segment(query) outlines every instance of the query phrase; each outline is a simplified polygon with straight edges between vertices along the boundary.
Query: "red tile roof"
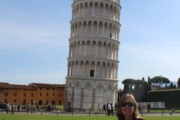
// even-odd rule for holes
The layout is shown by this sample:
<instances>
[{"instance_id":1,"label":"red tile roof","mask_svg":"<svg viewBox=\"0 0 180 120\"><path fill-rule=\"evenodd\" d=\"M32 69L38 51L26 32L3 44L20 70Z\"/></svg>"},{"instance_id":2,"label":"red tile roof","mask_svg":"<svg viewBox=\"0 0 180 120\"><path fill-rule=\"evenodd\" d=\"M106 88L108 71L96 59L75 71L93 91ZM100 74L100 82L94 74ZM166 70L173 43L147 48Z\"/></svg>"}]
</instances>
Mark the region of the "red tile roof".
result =
<instances>
[{"instance_id":1,"label":"red tile roof","mask_svg":"<svg viewBox=\"0 0 180 120\"><path fill-rule=\"evenodd\" d=\"M33 83L26 85L12 84L11 84L4 82L0 82L0 88L4 88L5 90L5 88L10 89L36 89L37 87L41 87L45 88L43 87L49 88L64 87L65 87L65 84L52 84L38 83Z\"/></svg>"}]
</instances>

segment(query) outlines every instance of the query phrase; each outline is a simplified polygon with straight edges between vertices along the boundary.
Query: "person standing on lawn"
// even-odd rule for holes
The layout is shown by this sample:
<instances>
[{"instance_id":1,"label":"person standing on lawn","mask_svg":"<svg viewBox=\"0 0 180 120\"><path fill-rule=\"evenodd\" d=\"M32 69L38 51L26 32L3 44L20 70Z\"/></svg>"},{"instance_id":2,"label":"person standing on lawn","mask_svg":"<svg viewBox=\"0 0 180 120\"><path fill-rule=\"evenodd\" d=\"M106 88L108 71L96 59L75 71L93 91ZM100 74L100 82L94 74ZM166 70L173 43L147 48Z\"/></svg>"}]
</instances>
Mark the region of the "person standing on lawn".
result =
<instances>
[{"instance_id":1,"label":"person standing on lawn","mask_svg":"<svg viewBox=\"0 0 180 120\"><path fill-rule=\"evenodd\" d=\"M121 98L119 102L119 108L117 110L116 115L118 119L119 120L146 120L142 118L141 118L139 113L137 103L133 95L131 94L124 94Z\"/></svg>"},{"instance_id":2,"label":"person standing on lawn","mask_svg":"<svg viewBox=\"0 0 180 120\"><path fill-rule=\"evenodd\" d=\"M148 114L150 111L150 105L149 103L147 107L148 109Z\"/></svg>"}]
</instances>

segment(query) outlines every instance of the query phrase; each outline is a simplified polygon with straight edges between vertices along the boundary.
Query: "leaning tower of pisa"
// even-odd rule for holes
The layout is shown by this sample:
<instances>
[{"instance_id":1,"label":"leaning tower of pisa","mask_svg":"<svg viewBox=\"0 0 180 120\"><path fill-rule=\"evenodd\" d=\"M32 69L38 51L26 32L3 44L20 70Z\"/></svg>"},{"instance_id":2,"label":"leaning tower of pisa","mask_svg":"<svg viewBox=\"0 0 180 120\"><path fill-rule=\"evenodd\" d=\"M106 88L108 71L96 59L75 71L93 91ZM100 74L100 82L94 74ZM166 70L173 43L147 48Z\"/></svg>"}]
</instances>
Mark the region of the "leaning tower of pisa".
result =
<instances>
[{"instance_id":1,"label":"leaning tower of pisa","mask_svg":"<svg viewBox=\"0 0 180 120\"><path fill-rule=\"evenodd\" d=\"M120 4L120 0L73 0L72 7L72 19L70 23L71 25L71 32L69 42L68 70L66 79L65 100L65 107L70 107L74 109L87 109L96 110L99 103L101 105L108 103L116 104L115 103L117 99L118 81L117 75L118 71L118 57L119 43L120 21L120 12L121 8Z\"/></svg>"}]
</instances>

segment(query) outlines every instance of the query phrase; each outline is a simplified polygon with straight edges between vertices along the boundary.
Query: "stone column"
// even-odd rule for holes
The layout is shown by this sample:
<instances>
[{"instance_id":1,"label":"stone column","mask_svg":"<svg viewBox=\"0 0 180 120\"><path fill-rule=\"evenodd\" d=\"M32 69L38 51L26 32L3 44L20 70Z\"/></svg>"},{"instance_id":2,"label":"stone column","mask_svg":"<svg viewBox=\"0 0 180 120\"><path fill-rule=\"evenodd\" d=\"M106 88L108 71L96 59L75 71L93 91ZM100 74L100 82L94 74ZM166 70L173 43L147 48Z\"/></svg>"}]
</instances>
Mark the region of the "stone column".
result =
<instances>
[{"instance_id":1,"label":"stone column","mask_svg":"<svg viewBox=\"0 0 180 120\"><path fill-rule=\"evenodd\" d=\"M89 64L88 73L89 71L88 76L89 77L90 77L90 73L91 63L89 60Z\"/></svg>"},{"instance_id":2,"label":"stone column","mask_svg":"<svg viewBox=\"0 0 180 120\"><path fill-rule=\"evenodd\" d=\"M81 88L81 94L80 105L80 109L83 109L83 100L84 96L83 98L84 94L84 88Z\"/></svg>"},{"instance_id":3,"label":"stone column","mask_svg":"<svg viewBox=\"0 0 180 120\"><path fill-rule=\"evenodd\" d=\"M98 45L97 41L96 43L96 51L95 56L97 57Z\"/></svg>"},{"instance_id":4,"label":"stone column","mask_svg":"<svg viewBox=\"0 0 180 120\"><path fill-rule=\"evenodd\" d=\"M118 45L117 48L117 54L116 52L117 56L117 61L118 59Z\"/></svg>"},{"instance_id":5,"label":"stone column","mask_svg":"<svg viewBox=\"0 0 180 120\"><path fill-rule=\"evenodd\" d=\"M94 4L95 6L94 2L93 4L92 7L93 5L92 17L94 16Z\"/></svg>"},{"instance_id":6,"label":"stone column","mask_svg":"<svg viewBox=\"0 0 180 120\"><path fill-rule=\"evenodd\" d=\"M71 68L70 72L71 70L70 76L72 76L72 68L73 70L72 66L73 66L71 63Z\"/></svg>"},{"instance_id":7,"label":"stone column","mask_svg":"<svg viewBox=\"0 0 180 120\"><path fill-rule=\"evenodd\" d=\"M78 15L79 18L80 16L80 14L81 8L79 3Z\"/></svg>"},{"instance_id":8,"label":"stone column","mask_svg":"<svg viewBox=\"0 0 180 120\"><path fill-rule=\"evenodd\" d=\"M108 33L107 38L109 38L110 32L110 27L111 26L107 25L107 35Z\"/></svg>"},{"instance_id":9,"label":"stone column","mask_svg":"<svg viewBox=\"0 0 180 120\"><path fill-rule=\"evenodd\" d=\"M87 63L83 62L84 63L83 70L83 77L85 77L85 68L86 64Z\"/></svg>"},{"instance_id":10,"label":"stone column","mask_svg":"<svg viewBox=\"0 0 180 120\"><path fill-rule=\"evenodd\" d=\"M96 77L97 69L96 71L97 66L97 62L95 62L95 66L94 70L95 68L94 73L94 77Z\"/></svg>"},{"instance_id":11,"label":"stone column","mask_svg":"<svg viewBox=\"0 0 180 120\"><path fill-rule=\"evenodd\" d=\"M79 23L77 23L76 32L77 32L76 36L79 37Z\"/></svg>"},{"instance_id":12,"label":"stone column","mask_svg":"<svg viewBox=\"0 0 180 120\"><path fill-rule=\"evenodd\" d=\"M70 66L68 62L68 67L67 76L71 76L69 74Z\"/></svg>"},{"instance_id":13,"label":"stone column","mask_svg":"<svg viewBox=\"0 0 180 120\"><path fill-rule=\"evenodd\" d=\"M76 71L77 73L76 68L76 61L73 66L73 76L76 76Z\"/></svg>"},{"instance_id":14,"label":"stone column","mask_svg":"<svg viewBox=\"0 0 180 120\"><path fill-rule=\"evenodd\" d=\"M92 110L95 110L95 101L96 89L93 89L92 98Z\"/></svg>"},{"instance_id":15,"label":"stone column","mask_svg":"<svg viewBox=\"0 0 180 120\"><path fill-rule=\"evenodd\" d=\"M93 56L92 49L93 43L91 41L90 46L91 49L90 50L90 55L88 56Z\"/></svg>"},{"instance_id":16,"label":"stone column","mask_svg":"<svg viewBox=\"0 0 180 120\"><path fill-rule=\"evenodd\" d=\"M106 50L105 57L108 58L108 44L106 44Z\"/></svg>"},{"instance_id":17,"label":"stone column","mask_svg":"<svg viewBox=\"0 0 180 120\"><path fill-rule=\"evenodd\" d=\"M72 39L73 28L72 30L73 25L71 25L71 31L70 36Z\"/></svg>"},{"instance_id":18,"label":"stone column","mask_svg":"<svg viewBox=\"0 0 180 120\"><path fill-rule=\"evenodd\" d=\"M83 33L84 31L84 22L81 23L82 27L81 32L81 37L85 36L84 35Z\"/></svg>"},{"instance_id":19,"label":"stone column","mask_svg":"<svg viewBox=\"0 0 180 120\"><path fill-rule=\"evenodd\" d=\"M87 42L85 40L85 56L87 56L86 51Z\"/></svg>"},{"instance_id":20,"label":"stone column","mask_svg":"<svg viewBox=\"0 0 180 120\"><path fill-rule=\"evenodd\" d=\"M96 35L98 38L99 34L98 36L99 30L99 22L97 22L97 29L96 27L97 31Z\"/></svg>"},{"instance_id":21,"label":"stone column","mask_svg":"<svg viewBox=\"0 0 180 120\"><path fill-rule=\"evenodd\" d=\"M119 39L119 34L120 30L118 28L117 39L118 41Z\"/></svg>"},{"instance_id":22,"label":"stone column","mask_svg":"<svg viewBox=\"0 0 180 120\"><path fill-rule=\"evenodd\" d=\"M112 70L112 79L115 79L115 73L114 75L115 70L113 65Z\"/></svg>"},{"instance_id":23,"label":"stone column","mask_svg":"<svg viewBox=\"0 0 180 120\"><path fill-rule=\"evenodd\" d=\"M105 64L105 78L107 78L107 64Z\"/></svg>"},{"instance_id":24,"label":"stone column","mask_svg":"<svg viewBox=\"0 0 180 120\"><path fill-rule=\"evenodd\" d=\"M74 100L73 102L74 98L74 87L72 87L72 100L71 98L72 107L71 107L73 110L74 106Z\"/></svg>"},{"instance_id":25,"label":"stone column","mask_svg":"<svg viewBox=\"0 0 180 120\"><path fill-rule=\"evenodd\" d=\"M100 63L100 78L102 78L102 63Z\"/></svg>"},{"instance_id":26,"label":"stone column","mask_svg":"<svg viewBox=\"0 0 180 120\"><path fill-rule=\"evenodd\" d=\"M109 78L112 79L112 66L110 64L109 69Z\"/></svg>"},{"instance_id":27,"label":"stone column","mask_svg":"<svg viewBox=\"0 0 180 120\"><path fill-rule=\"evenodd\" d=\"M78 75L77 75L79 78L80 74L80 66L81 68L79 61L78 63Z\"/></svg>"},{"instance_id":28,"label":"stone column","mask_svg":"<svg viewBox=\"0 0 180 120\"><path fill-rule=\"evenodd\" d=\"M82 13L82 17L84 17L84 13L85 5L84 6L85 3L82 4L83 9Z\"/></svg>"},{"instance_id":29,"label":"stone column","mask_svg":"<svg viewBox=\"0 0 180 120\"><path fill-rule=\"evenodd\" d=\"M68 44L70 44L69 47L69 57L71 57L71 43Z\"/></svg>"},{"instance_id":30,"label":"stone column","mask_svg":"<svg viewBox=\"0 0 180 120\"><path fill-rule=\"evenodd\" d=\"M105 18L105 13L106 15L105 11L105 7L106 7L104 3L103 7L104 6L103 14L103 18Z\"/></svg>"},{"instance_id":31,"label":"stone column","mask_svg":"<svg viewBox=\"0 0 180 120\"><path fill-rule=\"evenodd\" d=\"M109 53L110 51L110 55L109 56L111 60L112 58L112 44L110 47Z\"/></svg>"},{"instance_id":32,"label":"stone column","mask_svg":"<svg viewBox=\"0 0 180 120\"><path fill-rule=\"evenodd\" d=\"M117 78L118 71L118 67L117 65L116 72L116 80L118 77Z\"/></svg>"},{"instance_id":33,"label":"stone column","mask_svg":"<svg viewBox=\"0 0 180 120\"><path fill-rule=\"evenodd\" d=\"M92 27L91 32L91 36L93 36L93 33L94 21L92 21L92 25L91 29Z\"/></svg>"},{"instance_id":34,"label":"stone column","mask_svg":"<svg viewBox=\"0 0 180 120\"><path fill-rule=\"evenodd\" d=\"M103 43L101 43L101 47L100 54L101 57L104 57L103 52ZM105 52L105 54L106 54L106 53Z\"/></svg>"},{"instance_id":35,"label":"stone column","mask_svg":"<svg viewBox=\"0 0 180 120\"><path fill-rule=\"evenodd\" d=\"M88 28L89 24L88 20L86 23L86 36L89 36Z\"/></svg>"},{"instance_id":36,"label":"stone column","mask_svg":"<svg viewBox=\"0 0 180 120\"><path fill-rule=\"evenodd\" d=\"M104 37L104 29L105 23L102 23L102 37Z\"/></svg>"},{"instance_id":37,"label":"stone column","mask_svg":"<svg viewBox=\"0 0 180 120\"><path fill-rule=\"evenodd\" d=\"M106 89L104 89L104 102L105 104L109 101L107 101L107 96Z\"/></svg>"},{"instance_id":38,"label":"stone column","mask_svg":"<svg viewBox=\"0 0 180 120\"><path fill-rule=\"evenodd\" d=\"M115 90L113 88L112 93L112 104L115 105Z\"/></svg>"},{"instance_id":39,"label":"stone column","mask_svg":"<svg viewBox=\"0 0 180 120\"><path fill-rule=\"evenodd\" d=\"M79 56L83 56L82 55L81 51L83 50L81 50L82 44L81 40L80 42L80 51Z\"/></svg>"}]
</instances>

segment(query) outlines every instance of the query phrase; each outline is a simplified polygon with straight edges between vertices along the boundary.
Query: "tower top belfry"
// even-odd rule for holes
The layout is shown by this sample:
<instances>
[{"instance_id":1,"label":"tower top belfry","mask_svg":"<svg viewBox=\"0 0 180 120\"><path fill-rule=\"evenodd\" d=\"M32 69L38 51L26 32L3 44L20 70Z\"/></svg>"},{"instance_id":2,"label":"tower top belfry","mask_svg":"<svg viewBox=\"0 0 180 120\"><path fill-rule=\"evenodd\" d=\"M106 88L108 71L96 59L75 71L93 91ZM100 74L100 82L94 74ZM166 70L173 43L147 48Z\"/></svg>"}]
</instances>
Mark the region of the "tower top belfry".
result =
<instances>
[{"instance_id":1,"label":"tower top belfry","mask_svg":"<svg viewBox=\"0 0 180 120\"><path fill-rule=\"evenodd\" d=\"M117 76L118 70L118 54L120 42L119 43L120 21L120 12L121 8L120 4L120 0L74 0L72 4L72 19L70 23L71 25L71 33L69 41L69 49L68 66L68 70L66 80L66 95L65 99L66 103L65 105L66 107L70 106L75 109L75 108L84 109L90 109L94 110L98 104L112 103L115 104L117 96L118 85L117 84L118 80Z\"/></svg>"}]
</instances>

